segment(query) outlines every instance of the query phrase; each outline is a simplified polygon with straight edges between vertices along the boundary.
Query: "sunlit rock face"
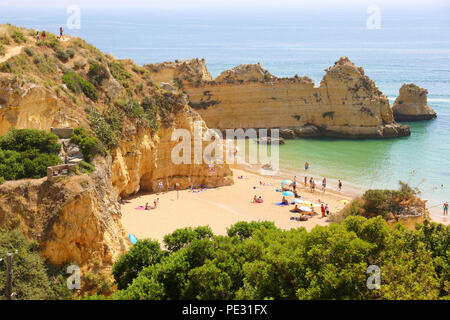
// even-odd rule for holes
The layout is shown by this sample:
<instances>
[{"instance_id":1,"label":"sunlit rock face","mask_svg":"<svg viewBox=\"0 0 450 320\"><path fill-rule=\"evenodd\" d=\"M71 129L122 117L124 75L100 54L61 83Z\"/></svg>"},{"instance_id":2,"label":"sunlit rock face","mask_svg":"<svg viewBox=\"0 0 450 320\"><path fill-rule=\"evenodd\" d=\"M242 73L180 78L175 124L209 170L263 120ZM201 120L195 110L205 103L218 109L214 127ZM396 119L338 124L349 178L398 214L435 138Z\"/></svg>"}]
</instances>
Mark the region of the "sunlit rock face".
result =
<instances>
[{"instance_id":1,"label":"sunlit rock face","mask_svg":"<svg viewBox=\"0 0 450 320\"><path fill-rule=\"evenodd\" d=\"M206 67L198 67L198 60L190 70L203 70L196 73L190 73L188 77L180 77L181 71L173 71L173 64L169 69L178 75L177 80L169 79L167 68L162 64L156 66L166 82L178 83L179 87L189 96L189 105L199 113L208 127L223 130L231 128L272 128L289 129L284 138L301 137L330 136L346 138L391 138L410 135L409 127L396 123L387 97L379 90L374 82L365 75L363 68L354 65L346 56L338 60L334 65L327 69L319 87L316 87L310 78L297 76L288 78L279 78L272 75L259 64L243 65L224 71L215 80L208 80L204 75ZM155 82L159 78L155 75Z\"/></svg>"},{"instance_id":2,"label":"sunlit rock face","mask_svg":"<svg viewBox=\"0 0 450 320\"><path fill-rule=\"evenodd\" d=\"M436 112L428 105L427 98L428 91L427 90L416 85L411 83L403 84L399 91L399 95L395 101L393 107L393 113L396 121L415 121L428 120L433 119L437 117Z\"/></svg>"}]
</instances>

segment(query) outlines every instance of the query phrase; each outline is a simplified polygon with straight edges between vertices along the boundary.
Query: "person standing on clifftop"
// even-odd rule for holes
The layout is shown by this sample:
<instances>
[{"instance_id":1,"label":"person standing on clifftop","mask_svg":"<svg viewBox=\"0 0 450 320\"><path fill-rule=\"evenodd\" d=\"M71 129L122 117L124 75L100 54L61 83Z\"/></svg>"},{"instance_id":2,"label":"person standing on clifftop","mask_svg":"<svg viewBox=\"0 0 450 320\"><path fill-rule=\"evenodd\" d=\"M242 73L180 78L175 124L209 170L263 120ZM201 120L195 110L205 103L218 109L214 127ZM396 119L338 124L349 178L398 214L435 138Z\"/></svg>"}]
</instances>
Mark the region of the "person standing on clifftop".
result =
<instances>
[{"instance_id":1,"label":"person standing on clifftop","mask_svg":"<svg viewBox=\"0 0 450 320\"><path fill-rule=\"evenodd\" d=\"M445 202L443 206L444 212L443 214L446 215L448 215L449 203L447 202Z\"/></svg>"},{"instance_id":2,"label":"person standing on clifftop","mask_svg":"<svg viewBox=\"0 0 450 320\"><path fill-rule=\"evenodd\" d=\"M60 28L59 32L60 30L60 34L59 38L62 39L63 37L63 29L61 26Z\"/></svg>"}]
</instances>

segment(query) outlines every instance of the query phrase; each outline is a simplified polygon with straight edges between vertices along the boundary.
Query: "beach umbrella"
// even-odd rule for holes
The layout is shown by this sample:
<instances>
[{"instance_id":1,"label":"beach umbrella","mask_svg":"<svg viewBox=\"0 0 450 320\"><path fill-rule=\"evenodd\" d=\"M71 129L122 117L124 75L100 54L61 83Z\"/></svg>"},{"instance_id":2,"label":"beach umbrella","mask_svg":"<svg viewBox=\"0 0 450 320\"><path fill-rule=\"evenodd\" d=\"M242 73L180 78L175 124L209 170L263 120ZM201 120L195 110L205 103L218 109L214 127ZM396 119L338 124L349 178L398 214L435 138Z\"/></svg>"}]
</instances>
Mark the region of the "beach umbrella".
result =
<instances>
[{"instance_id":1,"label":"beach umbrella","mask_svg":"<svg viewBox=\"0 0 450 320\"><path fill-rule=\"evenodd\" d=\"M292 182L291 180L283 180L281 183L282 186L286 184L290 185Z\"/></svg>"},{"instance_id":2,"label":"beach umbrella","mask_svg":"<svg viewBox=\"0 0 450 320\"><path fill-rule=\"evenodd\" d=\"M138 240L135 236L130 234L128 237L129 237L130 241L132 244L136 244Z\"/></svg>"},{"instance_id":3,"label":"beach umbrella","mask_svg":"<svg viewBox=\"0 0 450 320\"><path fill-rule=\"evenodd\" d=\"M298 208L300 210L306 212L310 212L312 211L311 208L310 208L306 206L302 206Z\"/></svg>"},{"instance_id":4,"label":"beach umbrella","mask_svg":"<svg viewBox=\"0 0 450 320\"><path fill-rule=\"evenodd\" d=\"M286 191L281 194L284 196L293 196L294 194L294 193L290 191Z\"/></svg>"}]
</instances>

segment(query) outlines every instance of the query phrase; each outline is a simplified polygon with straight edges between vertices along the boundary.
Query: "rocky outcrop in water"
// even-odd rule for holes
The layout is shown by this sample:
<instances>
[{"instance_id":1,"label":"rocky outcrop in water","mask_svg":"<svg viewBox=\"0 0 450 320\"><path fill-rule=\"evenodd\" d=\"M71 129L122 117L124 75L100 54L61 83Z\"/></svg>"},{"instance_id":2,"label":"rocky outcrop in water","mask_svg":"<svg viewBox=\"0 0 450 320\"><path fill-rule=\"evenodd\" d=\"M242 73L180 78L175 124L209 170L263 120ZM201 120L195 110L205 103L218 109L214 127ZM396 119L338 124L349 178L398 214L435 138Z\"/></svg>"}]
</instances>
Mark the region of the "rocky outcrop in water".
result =
<instances>
[{"instance_id":1,"label":"rocky outcrop in water","mask_svg":"<svg viewBox=\"0 0 450 320\"><path fill-rule=\"evenodd\" d=\"M404 84L399 91L399 95L395 101L393 107L393 111L394 117L396 121L414 121L429 120L433 119L437 117L436 112L428 105L427 101L427 97L428 91L412 83Z\"/></svg>"},{"instance_id":2,"label":"rocky outcrop in water","mask_svg":"<svg viewBox=\"0 0 450 320\"><path fill-rule=\"evenodd\" d=\"M260 65L242 65L224 72L213 80L183 81L181 88L189 95L189 105L198 112L209 127L222 130L240 128L246 129L277 128L281 129L280 136L284 138L326 136L355 139L370 138L392 138L410 135L409 127L396 123L387 98L370 78L365 75L363 68L354 65L347 57L343 57L327 70L318 88L310 78L297 76L288 78L279 78L272 75ZM164 74L164 65L159 65L159 70ZM200 79L202 72L193 78ZM165 78L166 82L171 80Z\"/></svg>"}]
</instances>

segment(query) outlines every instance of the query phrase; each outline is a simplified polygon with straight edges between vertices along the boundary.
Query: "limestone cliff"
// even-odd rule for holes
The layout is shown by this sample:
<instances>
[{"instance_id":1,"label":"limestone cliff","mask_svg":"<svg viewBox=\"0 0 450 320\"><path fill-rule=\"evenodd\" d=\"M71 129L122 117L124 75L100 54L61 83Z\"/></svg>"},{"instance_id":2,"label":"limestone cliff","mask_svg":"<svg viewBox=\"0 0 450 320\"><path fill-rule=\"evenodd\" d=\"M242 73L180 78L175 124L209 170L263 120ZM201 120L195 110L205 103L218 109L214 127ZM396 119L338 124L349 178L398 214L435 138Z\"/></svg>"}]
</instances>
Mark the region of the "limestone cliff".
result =
<instances>
[{"instance_id":1,"label":"limestone cliff","mask_svg":"<svg viewBox=\"0 0 450 320\"><path fill-rule=\"evenodd\" d=\"M436 118L436 112L428 105L427 101L427 97L428 91L412 83L405 84L402 85L399 91L399 95L395 101L393 107L393 111L394 117L396 121L413 121L428 120Z\"/></svg>"},{"instance_id":2,"label":"limestone cliff","mask_svg":"<svg viewBox=\"0 0 450 320\"><path fill-rule=\"evenodd\" d=\"M278 78L272 75L259 65L243 65L224 72L212 81L203 80L182 82L182 89L188 94L191 107L197 110L209 127L223 130L230 128L282 128L280 134L285 137L328 136L347 138L389 138L410 135L409 127L396 123L387 97L379 90L374 82L366 76L362 68L354 65L348 58L340 58L332 67L327 69L319 87L316 87L311 79L307 77ZM160 65L158 70L164 70L164 66Z\"/></svg>"},{"instance_id":3,"label":"limestone cliff","mask_svg":"<svg viewBox=\"0 0 450 320\"><path fill-rule=\"evenodd\" d=\"M90 174L76 174L59 178L54 183L43 179L8 181L0 186L0 227L12 228L20 227L27 236L38 241L44 257L54 264L76 262L82 265L97 263L109 267L118 256L126 251L130 244L121 224L120 199L140 191L154 191L159 182L163 182L164 189L185 188L190 185L215 187L233 183L231 171L227 165L216 165L213 173L207 164L174 164L171 159L171 149L179 141L171 141L172 131L178 128L192 132L195 121L206 127L200 116L187 105L187 98L155 85L150 76L152 67L139 67L130 60L118 60L110 55L106 55L79 38L69 38L61 42L53 34L48 34L48 39L36 43L30 30L15 28L13 32L24 32L25 49L0 64L0 134L4 134L11 128L34 128L49 131L53 127L72 127L81 126L100 139L107 150L106 154L99 153L94 159L95 171ZM202 60L196 60L191 64L175 64L182 74L170 73L170 77L201 73L201 79L211 80ZM15 27L9 26L0 30L7 30ZM12 38L7 33L0 36Z\"/></svg>"},{"instance_id":4,"label":"limestone cliff","mask_svg":"<svg viewBox=\"0 0 450 320\"><path fill-rule=\"evenodd\" d=\"M155 64L149 64L144 66L149 72L153 80L160 83L164 83L177 84L188 81L188 82L211 81L212 78L205 65L205 60L196 58L184 61L166 62Z\"/></svg>"},{"instance_id":5,"label":"limestone cliff","mask_svg":"<svg viewBox=\"0 0 450 320\"><path fill-rule=\"evenodd\" d=\"M108 163L111 159L98 159L96 171L89 175L82 175L60 178L56 183L50 183L46 178L9 181L0 186L0 226L9 228L20 227L28 237L38 241L42 250L41 254L52 263L57 264L74 262L82 265L95 261L101 265L111 265L113 261L130 246L120 222L121 213L116 194L109 179L111 174Z\"/></svg>"}]
</instances>

